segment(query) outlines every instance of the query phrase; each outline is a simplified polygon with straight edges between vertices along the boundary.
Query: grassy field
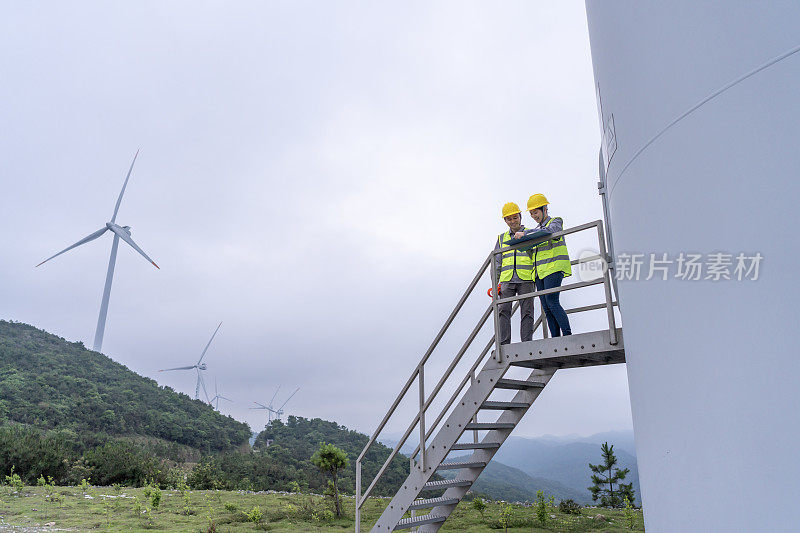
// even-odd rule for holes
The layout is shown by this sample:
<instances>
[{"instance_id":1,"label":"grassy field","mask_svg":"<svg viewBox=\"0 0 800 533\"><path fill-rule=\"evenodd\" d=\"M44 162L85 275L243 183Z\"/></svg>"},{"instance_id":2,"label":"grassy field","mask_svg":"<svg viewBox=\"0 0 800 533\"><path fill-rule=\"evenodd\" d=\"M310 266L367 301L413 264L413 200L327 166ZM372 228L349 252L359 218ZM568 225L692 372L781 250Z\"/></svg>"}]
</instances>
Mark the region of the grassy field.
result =
<instances>
[{"instance_id":1,"label":"grassy field","mask_svg":"<svg viewBox=\"0 0 800 533\"><path fill-rule=\"evenodd\" d=\"M352 498L344 498L345 517L334 520L329 500L316 495L214 491L160 491L160 502L153 508L154 493L142 488L136 489L121 487L24 487L18 492L8 486L0 487L0 531L108 530L113 531L138 531L155 530L189 532L231 532L238 531L309 532L353 531L354 502ZM503 531L503 517L507 519L508 531L521 532L580 532L587 531L611 533L634 531L644 531L641 510L634 511L632 528L623 510L583 508L580 515L568 515L551 508L547 516L548 523L542 528L532 508L489 502L483 516L467 502L462 502L441 530L473 532ZM387 503L388 499L370 499L364 508L362 530L367 531Z\"/></svg>"}]
</instances>

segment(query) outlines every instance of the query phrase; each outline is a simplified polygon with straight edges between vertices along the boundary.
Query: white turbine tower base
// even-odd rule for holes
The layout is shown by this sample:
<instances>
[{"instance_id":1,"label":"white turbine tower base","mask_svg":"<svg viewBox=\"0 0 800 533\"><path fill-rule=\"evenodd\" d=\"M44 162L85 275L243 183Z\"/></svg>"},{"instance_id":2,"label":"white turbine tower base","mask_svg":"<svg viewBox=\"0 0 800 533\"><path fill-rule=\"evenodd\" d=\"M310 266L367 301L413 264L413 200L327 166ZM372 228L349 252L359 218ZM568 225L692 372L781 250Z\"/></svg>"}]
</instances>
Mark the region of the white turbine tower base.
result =
<instances>
[{"instance_id":1,"label":"white turbine tower base","mask_svg":"<svg viewBox=\"0 0 800 533\"><path fill-rule=\"evenodd\" d=\"M800 417L796 411L800 365L795 337L800 286L796 280L800 185L800 104L800 2L721 2L705 0L676 0L669 2L594 1L586 3L595 81L603 135L600 173L619 275L619 305L625 321L625 351L645 523L648 533L701 532L798 532L795 506L800 498ZM680 276L681 261L695 253L700 276ZM740 253L748 270L761 259L760 268L736 279ZM669 266L666 278L653 273L654 258ZM635 254L644 259L639 277L630 271Z\"/></svg>"},{"instance_id":2,"label":"white turbine tower base","mask_svg":"<svg viewBox=\"0 0 800 533\"><path fill-rule=\"evenodd\" d=\"M119 226L115 221L135 162L139 152L137 150L125 179L122 189L117 200L111 221L106 223L105 227L91 234L38 264L37 267L68 251L98 238L108 231L114 233L111 251L97 325L93 347L94 351L101 352L111 289L118 248L119 240L122 239L158 269L158 265L131 239L130 226Z\"/></svg>"}]
</instances>

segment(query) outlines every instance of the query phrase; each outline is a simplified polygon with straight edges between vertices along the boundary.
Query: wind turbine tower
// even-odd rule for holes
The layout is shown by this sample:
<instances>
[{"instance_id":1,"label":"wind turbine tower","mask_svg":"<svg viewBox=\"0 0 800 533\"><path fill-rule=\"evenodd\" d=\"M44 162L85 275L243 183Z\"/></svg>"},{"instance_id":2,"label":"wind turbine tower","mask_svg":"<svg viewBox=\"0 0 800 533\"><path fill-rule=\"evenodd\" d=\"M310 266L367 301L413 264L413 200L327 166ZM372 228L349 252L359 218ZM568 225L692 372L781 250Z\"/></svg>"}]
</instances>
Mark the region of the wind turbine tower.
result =
<instances>
[{"instance_id":1,"label":"wind turbine tower","mask_svg":"<svg viewBox=\"0 0 800 533\"><path fill-rule=\"evenodd\" d=\"M211 403L209 399L203 378L201 372L207 370L207 365L202 361L210 345L221 326L222 322L220 322L203 350L199 359L194 365L164 369L159 370L158 372L178 370L187 370L196 369L197 375L195 399L199 399L199 391L202 386L206 400L206 402Z\"/></svg>"},{"instance_id":2,"label":"wind turbine tower","mask_svg":"<svg viewBox=\"0 0 800 533\"><path fill-rule=\"evenodd\" d=\"M93 347L94 351L101 352L111 289L119 241L121 239L129 245L158 269L158 265L131 239L130 226L121 226L116 223L116 219L126 187L139 151L137 150L125 179L122 189L117 200L111 220L105 224L105 226L38 264L37 267L54 258L68 251L98 238L108 231L114 233L107 273L97 324Z\"/></svg>"},{"instance_id":3,"label":"wind turbine tower","mask_svg":"<svg viewBox=\"0 0 800 533\"><path fill-rule=\"evenodd\" d=\"M232 402L230 399L219 394L217 385L217 381L215 377L214 383L215 387L215 396L210 400L210 404L213 405L215 410L219 411L218 406L220 398L221 399Z\"/></svg>"},{"instance_id":4,"label":"wind turbine tower","mask_svg":"<svg viewBox=\"0 0 800 533\"><path fill-rule=\"evenodd\" d=\"M800 286L796 280L800 185L800 107L796 98L800 77L800 2L716 2L709 0L676 0L669 2L618 2L588 0L586 7L601 133L600 182L618 278L620 308L625 318L625 352L645 525L648 533L715 531L798 531L795 503L800 499L798 448L800 420L796 409L800 363L795 342ZM637 257L644 259L641 275L630 271ZM665 269L653 277L655 263ZM686 257L701 269L690 269Z\"/></svg>"}]
</instances>

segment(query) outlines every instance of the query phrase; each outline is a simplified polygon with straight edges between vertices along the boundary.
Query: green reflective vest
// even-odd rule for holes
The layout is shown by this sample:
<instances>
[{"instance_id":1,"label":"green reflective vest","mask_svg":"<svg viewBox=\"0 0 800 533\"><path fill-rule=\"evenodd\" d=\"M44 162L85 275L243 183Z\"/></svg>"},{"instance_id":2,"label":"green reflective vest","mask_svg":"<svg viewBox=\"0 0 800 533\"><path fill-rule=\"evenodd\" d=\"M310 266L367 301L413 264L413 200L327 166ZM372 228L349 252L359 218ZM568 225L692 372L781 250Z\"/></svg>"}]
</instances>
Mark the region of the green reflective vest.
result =
<instances>
[{"instance_id":1,"label":"green reflective vest","mask_svg":"<svg viewBox=\"0 0 800 533\"><path fill-rule=\"evenodd\" d=\"M499 279L500 282L507 282L511 280L515 270L519 279L525 281L533 281L533 260L528 251L518 250L511 250L502 253L502 258ZM507 246L506 242L514 237L509 230L498 237L499 243L501 248Z\"/></svg>"},{"instance_id":2,"label":"green reflective vest","mask_svg":"<svg viewBox=\"0 0 800 533\"><path fill-rule=\"evenodd\" d=\"M563 235L562 236L541 243L534 248L533 252L534 274L534 278L542 279L549 275L559 271L563 272L565 277L571 276L571 268L570 259ZM554 218L550 218L544 226L547 227L553 222Z\"/></svg>"}]
</instances>

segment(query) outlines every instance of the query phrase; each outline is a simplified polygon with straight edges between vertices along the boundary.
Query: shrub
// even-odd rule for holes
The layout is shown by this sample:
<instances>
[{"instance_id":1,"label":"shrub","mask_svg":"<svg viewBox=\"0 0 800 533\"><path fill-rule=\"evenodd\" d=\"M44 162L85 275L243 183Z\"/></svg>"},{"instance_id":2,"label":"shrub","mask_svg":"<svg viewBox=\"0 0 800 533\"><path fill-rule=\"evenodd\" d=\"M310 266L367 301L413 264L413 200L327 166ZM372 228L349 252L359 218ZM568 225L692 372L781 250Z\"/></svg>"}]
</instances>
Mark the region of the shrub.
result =
<instances>
[{"instance_id":1,"label":"shrub","mask_svg":"<svg viewBox=\"0 0 800 533\"><path fill-rule=\"evenodd\" d=\"M254 506L251 510L246 513L248 520L255 523L259 523L263 518L264 514L259 506Z\"/></svg>"},{"instance_id":2,"label":"shrub","mask_svg":"<svg viewBox=\"0 0 800 533\"><path fill-rule=\"evenodd\" d=\"M141 486L149 480L161 480L165 477L159 467L159 463L135 444L125 441L112 441L88 451L84 454L85 461L91 472L92 479L99 485L110 485L117 483L126 485Z\"/></svg>"},{"instance_id":3,"label":"shrub","mask_svg":"<svg viewBox=\"0 0 800 533\"><path fill-rule=\"evenodd\" d=\"M12 466L10 472L10 474L5 476L5 483L11 487L11 491L19 494L23 487L23 482L20 476L14 472L15 468L16 467Z\"/></svg>"},{"instance_id":4,"label":"shrub","mask_svg":"<svg viewBox=\"0 0 800 533\"><path fill-rule=\"evenodd\" d=\"M150 501L152 509L157 509L160 504L162 494L159 487L156 486L152 488L150 497Z\"/></svg>"},{"instance_id":5,"label":"shrub","mask_svg":"<svg viewBox=\"0 0 800 533\"><path fill-rule=\"evenodd\" d=\"M192 489L197 490L217 490L227 488L224 479L223 474L215 464L210 462L200 462L195 466L187 477L187 482Z\"/></svg>"},{"instance_id":6,"label":"shrub","mask_svg":"<svg viewBox=\"0 0 800 533\"><path fill-rule=\"evenodd\" d=\"M76 445L73 439L74 435L64 431L47 433L27 427L14 425L0 427L0 471L7 472L13 467L24 483L34 485L40 476L51 477L58 483L64 483L69 474L69 465L75 461L79 455L76 450Z\"/></svg>"},{"instance_id":7,"label":"shrub","mask_svg":"<svg viewBox=\"0 0 800 533\"><path fill-rule=\"evenodd\" d=\"M573 514L578 515L580 514L581 506L572 499L568 499L566 500L562 500L559 504L559 511L565 514Z\"/></svg>"},{"instance_id":8,"label":"shrub","mask_svg":"<svg viewBox=\"0 0 800 533\"><path fill-rule=\"evenodd\" d=\"M542 526L544 526L547 524L548 512L547 502L544 496L543 491L539 490L536 495L536 499L534 503L534 511L537 519Z\"/></svg>"},{"instance_id":9,"label":"shrub","mask_svg":"<svg viewBox=\"0 0 800 533\"><path fill-rule=\"evenodd\" d=\"M629 529L634 529L636 522L636 513L634 508L630 500L627 495L624 498L624 518L627 525Z\"/></svg>"},{"instance_id":10,"label":"shrub","mask_svg":"<svg viewBox=\"0 0 800 533\"><path fill-rule=\"evenodd\" d=\"M471 507L481 515L481 518L483 518L486 508L486 504L482 498L475 498L471 503Z\"/></svg>"}]
</instances>

